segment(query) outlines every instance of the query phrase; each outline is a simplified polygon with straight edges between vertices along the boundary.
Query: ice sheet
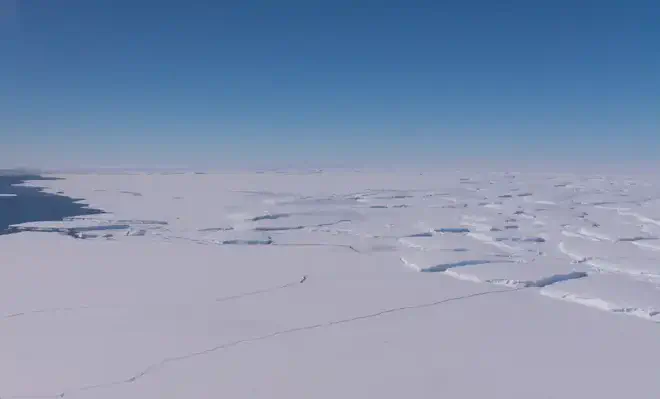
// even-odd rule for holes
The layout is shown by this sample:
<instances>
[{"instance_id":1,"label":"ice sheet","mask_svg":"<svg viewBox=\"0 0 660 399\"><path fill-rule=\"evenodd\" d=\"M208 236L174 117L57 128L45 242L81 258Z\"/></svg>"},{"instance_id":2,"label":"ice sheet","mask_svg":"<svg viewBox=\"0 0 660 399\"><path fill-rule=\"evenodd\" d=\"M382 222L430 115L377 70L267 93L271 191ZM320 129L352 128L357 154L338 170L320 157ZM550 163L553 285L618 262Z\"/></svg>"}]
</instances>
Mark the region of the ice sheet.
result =
<instances>
[{"instance_id":1,"label":"ice sheet","mask_svg":"<svg viewBox=\"0 0 660 399\"><path fill-rule=\"evenodd\" d=\"M660 392L655 381L660 347L658 324L660 259L658 182L645 177L427 171L420 173L341 172L305 174L274 173L65 175L63 180L28 182L81 199L106 214L16 226L17 233L0 237L0 397L129 398L229 397L318 398L355 397L399 398L404 397L525 398L538 397L657 398Z\"/></svg>"}]
</instances>

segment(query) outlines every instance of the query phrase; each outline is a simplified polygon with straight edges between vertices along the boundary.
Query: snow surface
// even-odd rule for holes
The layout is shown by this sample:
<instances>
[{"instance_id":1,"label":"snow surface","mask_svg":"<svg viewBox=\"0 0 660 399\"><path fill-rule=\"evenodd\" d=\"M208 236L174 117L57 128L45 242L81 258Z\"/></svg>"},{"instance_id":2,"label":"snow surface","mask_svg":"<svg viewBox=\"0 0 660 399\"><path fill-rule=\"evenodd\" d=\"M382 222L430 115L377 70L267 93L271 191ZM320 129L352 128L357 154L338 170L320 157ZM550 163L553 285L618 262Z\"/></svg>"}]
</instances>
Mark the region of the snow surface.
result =
<instances>
[{"instance_id":1,"label":"snow surface","mask_svg":"<svg viewBox=\"0 0 660 399\"><path fill-rule=\"evenodd\" d=\"M507 173L398 173L320 172L312 174L278 173L65 175L63 180L27 182L54 193L62 191L108 213L16 226L17 233L0 237L0 398L364 398L439 397L462 398L659 398L660 345L660 185L636 176L598 176Z\"/></svg>"}]
</instances>

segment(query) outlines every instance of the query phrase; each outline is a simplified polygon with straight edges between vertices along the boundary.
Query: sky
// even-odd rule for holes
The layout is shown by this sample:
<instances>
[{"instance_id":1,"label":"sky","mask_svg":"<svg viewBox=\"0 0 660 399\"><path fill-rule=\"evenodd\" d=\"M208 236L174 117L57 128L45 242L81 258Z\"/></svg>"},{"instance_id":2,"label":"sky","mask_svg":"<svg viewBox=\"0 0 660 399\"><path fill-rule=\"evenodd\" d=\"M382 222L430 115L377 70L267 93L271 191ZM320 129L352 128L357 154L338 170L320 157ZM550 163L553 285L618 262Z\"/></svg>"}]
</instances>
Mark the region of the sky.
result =
<instances>
[{"instance_id":1,"label":"sky","mask_svg":"<svg viewBox=\"0 0 660 399\"><path fill-rule=\"evenodd\" d=\"M219 168L234 165L261 167L271 165L350 165L443 164L456 162L581 163L613 165L660 160L660 2L641 0L465 1L315 0L294 1L42 0L0 0L0 167L23 166L54 168L93 167L170 167Z\"/></svg>"}]
</instances>

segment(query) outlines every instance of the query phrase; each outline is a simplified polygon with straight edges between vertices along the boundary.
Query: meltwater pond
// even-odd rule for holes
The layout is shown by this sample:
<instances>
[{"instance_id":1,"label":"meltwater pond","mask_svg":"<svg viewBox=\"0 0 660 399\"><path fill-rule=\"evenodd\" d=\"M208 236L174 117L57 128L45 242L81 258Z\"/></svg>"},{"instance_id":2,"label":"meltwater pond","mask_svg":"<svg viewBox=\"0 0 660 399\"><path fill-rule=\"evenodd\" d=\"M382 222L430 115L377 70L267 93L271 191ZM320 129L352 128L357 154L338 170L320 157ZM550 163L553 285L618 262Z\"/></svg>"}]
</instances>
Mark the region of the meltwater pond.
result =
<instances>
[{"instance_id":1,"label":"meltwater pond","mask_svg":"<svg viewBox=\"0 0 660 399\"><path fill-rule=\"evenodd\" d=\"M44 180L53 179L34 175L0 175L0 234L5 234L12 231L8 228L12 225L29 222L44 221L54 221L61 220L66 217L102 213L102 211L89 208L85 204L76 203L77 199L60 195L48 194L37 188L31 187L13 186L28 180Z\"/></svg>"}]
</instances>

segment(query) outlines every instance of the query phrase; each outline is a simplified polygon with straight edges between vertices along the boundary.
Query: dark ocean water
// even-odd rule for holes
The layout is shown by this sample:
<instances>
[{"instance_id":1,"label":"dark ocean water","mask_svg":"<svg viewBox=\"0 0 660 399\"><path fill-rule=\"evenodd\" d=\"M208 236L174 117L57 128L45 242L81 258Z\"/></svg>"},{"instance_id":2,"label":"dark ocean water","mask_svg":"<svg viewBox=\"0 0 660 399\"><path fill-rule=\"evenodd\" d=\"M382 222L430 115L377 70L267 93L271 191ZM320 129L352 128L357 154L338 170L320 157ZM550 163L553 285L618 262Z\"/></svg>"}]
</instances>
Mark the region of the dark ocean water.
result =
<instances>
[{"instance_id":1,"label":"dark ocean water","mask_svg":"<svg viewBox=\"0 0 660 399\"><path fill-rule=\"evenodd\" d=\"M76 203L76 199L64 196L45 193L38 188L24 187L16 187L11 185L28 180L53 180L53 178L46 178L34 175L26 175L6 176L0 175L0 194L15 194L15 197L0 197L0 234L7 233L10 225L28 222L43 221L57 221L67 217L102 213L102 211L89 208L85 205Z\"/></svg>"}]
</instances>

